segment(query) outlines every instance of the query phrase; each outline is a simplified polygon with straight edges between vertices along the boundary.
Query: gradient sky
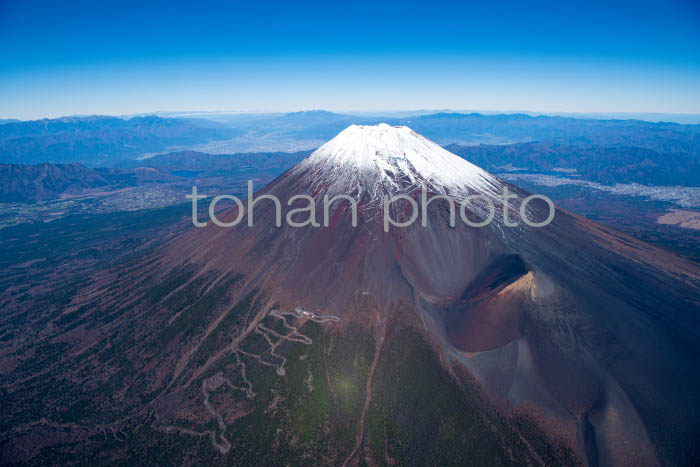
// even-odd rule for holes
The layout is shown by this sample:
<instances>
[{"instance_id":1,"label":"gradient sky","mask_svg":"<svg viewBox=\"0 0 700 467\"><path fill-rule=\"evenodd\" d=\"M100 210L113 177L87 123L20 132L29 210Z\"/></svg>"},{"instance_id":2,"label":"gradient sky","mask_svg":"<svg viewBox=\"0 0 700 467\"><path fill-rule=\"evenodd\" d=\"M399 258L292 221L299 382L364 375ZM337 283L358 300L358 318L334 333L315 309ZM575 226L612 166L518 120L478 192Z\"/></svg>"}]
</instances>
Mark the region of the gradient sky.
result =
<instances>
[{"instance_id":1,"label":"gradient sky","mask_svg":"<svg viewBox=\"0 0 700 467\"><path fill-rule=\"evenodd\" d=\"M530 110L540 112L643 112L700 113L700 1L650 1L610 2L561 0L554 2L362 2L303 1L283 3L261 1L231 2L226 5L204 2L57 1L49 2L0 0L0 118L37 118L76 114L128 114L157 111L215 110L288 111L319 108L338 111L432 109Z\"/></svg>"}]
</instances>

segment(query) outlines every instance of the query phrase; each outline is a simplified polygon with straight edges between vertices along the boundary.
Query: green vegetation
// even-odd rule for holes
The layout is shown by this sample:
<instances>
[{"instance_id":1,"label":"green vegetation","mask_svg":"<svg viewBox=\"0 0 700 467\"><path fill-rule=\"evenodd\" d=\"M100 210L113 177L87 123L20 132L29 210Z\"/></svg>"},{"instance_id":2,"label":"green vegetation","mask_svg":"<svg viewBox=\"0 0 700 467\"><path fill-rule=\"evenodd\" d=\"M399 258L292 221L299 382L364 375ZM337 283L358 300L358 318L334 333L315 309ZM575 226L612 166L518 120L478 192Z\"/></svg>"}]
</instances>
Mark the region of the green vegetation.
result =
<instances>
[{"instance_id":1,"label":"green vegetation","mask_svg":"<svg viewBox=\"0 0 700 467\"><path fill-rule=\"evenodd\" d=\"M368 448L373 461L385 465L391 458L399 465L457 465L494 466L526 464L530 455L516 434L480 395L477 389L466 379L459 383L446 372L426 338L416 330L393 319L386 333L392 337L386 340L375 372L371 404L368 415Z\"/></svg>"}]
</instances>

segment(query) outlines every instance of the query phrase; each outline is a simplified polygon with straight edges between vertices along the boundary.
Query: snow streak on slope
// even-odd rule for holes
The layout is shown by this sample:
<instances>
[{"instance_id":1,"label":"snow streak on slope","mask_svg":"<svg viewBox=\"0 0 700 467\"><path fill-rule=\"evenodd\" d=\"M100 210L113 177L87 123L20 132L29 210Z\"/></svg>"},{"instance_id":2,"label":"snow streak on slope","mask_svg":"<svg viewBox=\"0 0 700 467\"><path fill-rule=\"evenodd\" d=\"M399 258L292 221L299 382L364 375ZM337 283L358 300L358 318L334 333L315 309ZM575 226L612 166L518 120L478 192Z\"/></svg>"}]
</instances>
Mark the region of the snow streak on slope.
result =
<instances>
[{"instance_id":1,"label":"snow streak on slope","mask_svg":"<svg viewBox=\"0 0 700 467\"><path fill-rule=\"evenodd\" d=\"M351 125L316 151L293 170L311 171L314 178L308 181L312 184L320 180L330 181L327 187L330 194L343 194L361 197L368 193L372 198L413 188L419 188L424 182L429 190L456 196L465 196L472 193L496 193L501 184L498 179L482 169L451 153L405 126L393 127L387 124L380 124L375 126Z\"/></svg>"}]
</instances>

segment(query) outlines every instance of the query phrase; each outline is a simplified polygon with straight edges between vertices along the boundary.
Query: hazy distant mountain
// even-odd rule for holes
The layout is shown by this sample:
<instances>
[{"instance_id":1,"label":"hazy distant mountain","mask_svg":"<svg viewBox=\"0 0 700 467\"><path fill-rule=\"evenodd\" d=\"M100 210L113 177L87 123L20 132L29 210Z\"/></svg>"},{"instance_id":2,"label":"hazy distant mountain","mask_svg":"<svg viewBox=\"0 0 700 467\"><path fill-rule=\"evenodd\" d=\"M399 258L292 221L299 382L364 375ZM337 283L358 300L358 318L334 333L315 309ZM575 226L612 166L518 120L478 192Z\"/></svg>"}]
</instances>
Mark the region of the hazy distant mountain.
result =
<instances>
[{"instance_id":1,"label":"hazy distant mountain","mask_svg":"<svg viewBox=\"0 0 700 467\"><path fill-rule=\"evenodd\" d=\"M328 140L340 131L353 123L362 124L378 123L389 119L382 117L370 117L338 114L320 110L314 110L290 113L282 115L273 115L266 118L253 118L249 121L239 120L231 123L237 128L244 129L259 137L272 138L284 137L305 140Z\"/></svg>"},{"instance_id":2,"label":"hazy distant mountain","mask_svg":"<svg viewBox=\"0 0 700 467\"><path fill-rule=\"evenodd\" d=\"M220 172L227 172L248 169L264 170L269 169L280 169L285 170L291 167L309 155L311 151L305 151L290 153L285 152L245 153L213 155L195 151L181 151L158 155L142 160L130 163L146 167L153 167L164 170L173 171L187 171L213 173Z\"/></svg>"},{"instance_id":3,"label":"hazy distant mountain","mask_svg":"<svg viewBox=\"0 0 700 467\"><path fill-rule=\"evenodd\" d=\"M278 138L283 136L309 140L316 139L326 140L350 124L375 124L383 122L393 125L408 125L440 144L460 143L467 144L502 144L518 142L545 141L563 144L599 144L641 147L662 152L685 151L696 151L700 140L700 125L663 122L650 122L638 120L623 120L541 116L533 116L525 114L499 114L487 115L476 113L437 113L402 117L374 115L346 115L316 110L269 116L251 115L248 119L243 115L238 115L229 124L259 137Z\"/></svg>"},{"instance_id":4,"label":"hazy distant mountain","mask_svg":"<svg viewBox=\"0 0 700 467\"><path fill-rule=\"evenodd\" d=\"M108 191L148 183L160 183L174 181L176 177L152 167L138 167L129 169L101 168L92 169L77 163L65 164L41 163L36 165L16 164L0 164L0 202L29 203L59 198L64 194L83 194L92 191Z\"/></svg>"},{"instance_id":5,"label":"hazy distant mountain","mask_svg":"<svg viewBox=\"0 0 700 467\"><path fill-rule=\"evenodd\" d=\"M281 117L289 121L294 121L298 123L316 123L327 122L331 120L354 118L350 115L339 114L322 110L311 110L307 111L301 111L288 113Z\"/></svg>"},{"instance_id":6,"label":"hazy distant mountain","mask_svg":"<svg viewBox=\"0 0 700 467\"><path fill-rule=\"evenodd\" d=\"M182 151L158 155L141 161L131 161L123 167L115 168L89 168L79 163L65 164L44 163L35 165L19 164L0 164L0 202L11 202L28 203L58 198L63 194L73 194L84 193L91 189L102 187L107 191L125 187L154 183L166 183L191 176L213 176L244 172L250 176L263 173L276 175L290 168L309 155L309 151L290 153L277 152L273 153L247 153L227 155L214 155L192 151Z\"/></svg>"},{"instance_id":7,"label":"hazy distant mountain","mask_svg":"<svg viewBox=\"0 0 700 467\"><path fill-rule=\"evenodd\" d=\"M700 170L700 125L662 122L655 123L638 120L604 120L512 114L488 115L479 114L441 113L399 118L351 116L319 111L309 111L290 114L256 122L249 130L263 138L326 139L352 123L375 124L385 121L392 125L407 125L442 145L457 144L450 149L490 170L507 165L530 169L545 170L559 167L576 169L584 178L605 183L635 182L645 184L672 185L698 185Z\"/></svg>"},{"instance_id":8,"label":"hazy distant mountain","mask_svg":"<svg viewBox=\"0 0 700 467\"><path fill-rule=\"evenodd\" d=\"M632 120L604 120L512 114L493 115L452 113L440 113L397 118L393 117L346 115L316 110L284 114L256 115L235 115L227 122L215 122L203 119L164 118L153 116L139 116L126 120L113 117L69 117L57 119L0 124L0 162L21 163L56 162L80 162L90 166L138 166L132 161L142 154L164 152L173 147L198 148L200 152L215 153L247 152L259 163L288 168L295 161L280 153L265 152L264 158L254 153L316 147L351 124L375 124L386 122L392 125L408 125L439 144L467 146L490 145L486 147L464 149L453 146L454 151L491 169L507 164L527 168L557 166L575 169L591 180L607 183L628 182L663 184L696 184L700 154L700 125ZM167 164L166 159L180 164L182 170L191 170L195 164L205 164L203 170L238 170L250 162L243 156L233 159L200 156L188 162L183 159L194 155L185 151L178 151L181 155L153 158L142 164L152 166Z\"/></svg>"},{"instance_id":9,"label":"hazy distant mountain","mask_svg":"<svg viewBox=\"0 0 700 467\"><path fill-rule=\"evenodd\" d=\"M0 202L30 202L56 198L63 193L79 193L85 189L109 185L109 182L97 172L80 164L58 164L45 163L37 165L28 165L0 164Z\"/></svg>"},{"instance_id":10,"label":"hazy distant mountain","mask_svg":"<svg viewBox=\"0 0 700 467\"><path fill-rule=\"evenodd\" d=\"M591 147L597 146L647 149L662 154L688 155L697 158L700 154L700 125L659 122L655 123L638 120L602 120L564 117L534 116L523 114L500 114L494 115L451 113L441 113L397 118L393 117L350 115L337 114L323 111L308 111L264 118L257 116L247 122L241 115L231 125L246 132L247 141L256 138L263 142L277 139L306 140L326 140L351 124L376 124L384 122L394 125L408 125L427 137L441 144L477 145L482 144L500 145L521 142L545 142L563 145Z\"/></svg>"},{"instance_id":11,"label":"hazy distant mountain","mask_svg":"<svg viewBox=\"0 0 700 467\"><path fill-rule=\"evenodd\" d=\"M154 116L136 117L126 120L114 117L98 116L89 117L69 117L10 123L0 125L0 162L14 163L63 162L79 162L90 166L111 165L121 159L132 158L144 153L161 151L171 146L188 145L207 142L212 140L228 138L238 135L241 131L210 121L199 119L171 119Z\"/></svg>"},{"instance_id":12,"label":"hazy distant mountain","mask_svg":"<svg viewBox=\"0 0 700 467\"><path fill-rule=\"evenodd\" d=\"M700 125L685 125L674 123L654 123L636 120L608 120L580 119L563 117L531 116L524 114L512 114L494 115L442 113L398 120L395 124L409 124L416 130L442 144L455 143L504 143L515 142L544 141L575 145L582 144L633 146L655 150L661 152L684 152L697 154L700 149Z\"/></svg>"},{"instance_id":13,"label":"hazy distant mountain","mask_svg":"<svg viewBox=\"0 0 700 467\"><path fill-rule=\"evenodd\" d=\"M544 142L533 142L508 145L480 145L476 146L448 145L447 149L488 170L498 171L507 166L513 169L521 169L539 171L552 171L558 169L569 169L584 179L609 184L634 182L649 185L671 185L700 186L700 158L694 153L682 152L662 153L649 149L637 147L619 147L584 145L572 145Z\"/></svg>"}]
</instances>

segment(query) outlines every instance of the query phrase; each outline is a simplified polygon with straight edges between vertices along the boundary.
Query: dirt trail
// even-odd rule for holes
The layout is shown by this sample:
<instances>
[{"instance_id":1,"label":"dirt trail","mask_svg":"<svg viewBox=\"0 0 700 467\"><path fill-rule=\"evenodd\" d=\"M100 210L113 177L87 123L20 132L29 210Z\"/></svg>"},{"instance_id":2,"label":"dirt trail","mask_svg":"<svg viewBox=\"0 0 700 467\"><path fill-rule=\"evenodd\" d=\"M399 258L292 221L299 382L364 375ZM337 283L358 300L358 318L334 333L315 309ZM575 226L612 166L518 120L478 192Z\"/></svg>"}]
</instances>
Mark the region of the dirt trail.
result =
<instances>
[{"instance_id":1,"label":"dirt trail","mask_svg":"<svg viewBox=\"0 0 700 467\"><path fill-rule=\"evenodd\" d=\"M238 363L237 367L244 382L244 387L236 386L221 372L203 380L201 387L204 409L217 421L218 431L209 430L201 432L174 425L163 427L167 432L175 431L195 436L209 436L214 448L223 455L229 452L232 446L230 442L225 435L227 425L221 413L210 401L210 394L224 387L234 391L244 391L250 400L256 397L251 381L246 377L246 364L241 355L245 356L263 365L275 367L278 376L284 376L287 359L275 351L285 341L309 345L313 343L312 339L298 331L308 320L320 323L337 322L340 318L333 316L320 316L305 310L298 308L292 312L271 311L258 320L254 321L246 330L195 372L185 386L187 386L201 375L216 361L226 355L234 354ZM259 354L250 353L240 348L240 344L253 333L262 335L269 346L269 355L281 363L267 361L263 357L267 350ZM281 334L261 324L264 316L270 316L282 321L283 325L290 332L286 334ZM288 322L287 317L293 317L295 321L294 325ZM376 355L372 370L376 365Z\"/></svg>"}]
</instances>

